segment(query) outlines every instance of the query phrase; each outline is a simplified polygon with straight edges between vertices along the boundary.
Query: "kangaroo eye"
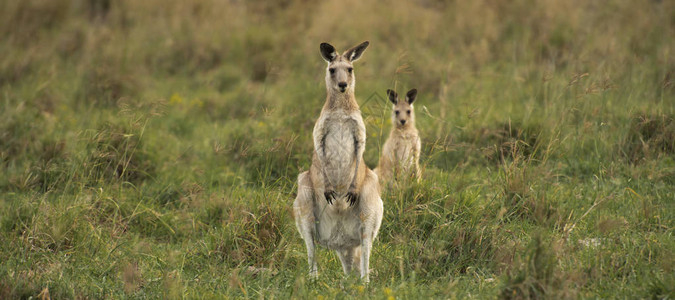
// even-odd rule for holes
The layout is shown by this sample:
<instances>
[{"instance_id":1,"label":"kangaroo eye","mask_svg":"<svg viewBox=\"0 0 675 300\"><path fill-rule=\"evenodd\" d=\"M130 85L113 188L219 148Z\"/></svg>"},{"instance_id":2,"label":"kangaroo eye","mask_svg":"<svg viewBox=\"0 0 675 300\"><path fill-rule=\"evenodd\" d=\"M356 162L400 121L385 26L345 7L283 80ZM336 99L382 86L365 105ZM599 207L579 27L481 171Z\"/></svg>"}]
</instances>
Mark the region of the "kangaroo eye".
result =
<instances>
[{"instance_id":1,"label":"kangaroo eye","mask_svg":"<svg viewBox=\"0 0 675 300\"><path fill-rule=\"evenodd\" d=\"M409 110L407 110L407 114L410 114L412 112Z\"/></svg>"},{"instance_id":2,"label":"kangaroo eye","mask_svg":"<svg viewBox=\"0 0 675 300\"><path fill-rule=\"evenodd\" d=\"M395 112L396 115L399 115L399 111L397 109Z\"/></svg>"},{"instance_id":3,"label":"kangaroo eye","mask_svg":"<svg viewBox=\"0 0 675 300\"><path fill-rule=\"evenodd\" d=\"M354 68L350 67L347 69L349 73L352 73L353 69Z\"/></svg>"},{"instance_id":4,"label":"kangaroo eye","mask_svg":"<svg viewBox=\"0 0 675 300\"><path fill-rule=\"evenodd\" d=\"M329 72L332 74L336 73L335 72L335 68L329 68Z\"/></svg>"}]
</instances>

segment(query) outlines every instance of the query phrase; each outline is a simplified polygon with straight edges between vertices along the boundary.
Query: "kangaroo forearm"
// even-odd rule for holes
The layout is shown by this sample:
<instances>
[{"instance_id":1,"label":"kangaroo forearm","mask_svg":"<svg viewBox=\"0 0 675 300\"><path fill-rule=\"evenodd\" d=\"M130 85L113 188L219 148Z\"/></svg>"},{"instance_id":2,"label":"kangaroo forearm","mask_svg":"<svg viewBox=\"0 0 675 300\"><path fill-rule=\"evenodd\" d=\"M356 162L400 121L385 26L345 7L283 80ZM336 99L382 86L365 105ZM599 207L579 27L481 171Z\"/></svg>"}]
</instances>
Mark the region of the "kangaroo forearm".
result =
<instances>
[{"instance_id":1,"label":"kangaroo forearm","mask_svg":"<svg viewBox=\"0 0 675 300\"><path fill-rule=\"evenodd\" d=\"M323 129L323 125L315 130L314 140L316 155L320 165L320 172L324 179L324 183L328 188L332 188L332 184L329 178L326 173L326 169L325 169L327 161L325 155L326 151L325 150L325 140L327 133Z\"/></svg>"},{"instance_id":2,"label":"kangaroo forearm","mask_svg":"<svg viewBox=\"0 0 675 300\"><path fill-rule=\"evenodd\" d=\"M359 174L359 168L361 161L362 156L365 149L364 148L365 143L361 143L357 141L355 143L355 160L354 175L351 183L350 188L355 188L356 186L357 179Z\"/></svg>"},{"instance_id":3,"label":"kangaroo forearm","mask_svg":"<svg viewBox=\"0 0 675 300\"><path fill-rule=\"evenodd\" d=\"M322 167L321 169L322 175L324 179L324 183L325 185L328 189L332 189L333 187L333 186L329 178L326 173L325 168Z\"/></svg>"},{"instance_id":4,"label":"kangaroo forearm","mask_svg":"<svg viewBox=\"0 0 675 300\"><path fill-rule=\"evenodd\" d=\"M325 154L325 141L327 133L326 128L321 118L315 126L313 132L313 139L315 150L320 161L323 163L324 158Z\"/></svg>"},{"instance_id":5,"label":"kangaroo forearm","mask_svg":"<svg viewBox=\"0 0 675 300\"><path fill-rule=\"evenodd\" d=\"M333 187L332 183L327 175L325 165L326 167L325 160L326 162L325 158L320 155L317 155L320 163L320 171L322 176L324 180L324 185L329 189Z\"/></svg>"},{"instance_id":6,"label":"kangaroo forearm","mask_svg":"<svg viewBox=\"0 0 675 300\"><path fill-rule=\"evenodd\" d=\"M355 159L354 176L351 183L350 188L352 189L356 188L356 183L358 179L359 173L359 169L361 162L362 157L365 149L365 138L366 140L365 126L363 125L363 121L359 118L355 118L353 123L352 132L354 139L354 151Z\"/></svg>"},{"instance_id":7,"label":"kangaroo forearm","mask_svg":"<svg viewBox=\"0 0 675 300\"><path fill-rule=\"evenodd\" d=\"M325 155L325 133L322 133L318 135L315 135L314 142L315 151L316 151L318 159L323 163L323 162Z\"/></svg>"},{"instance_id":8,"label":"kangaroo forearm","mask_svg":"<svg viewBox=\"0 0 675 300\"><path fill-rule=\"evenodd\" d=\"M350 188L354 188L356 187L356 183L359 173L358 173L360 162L360 157L357 156L356 158L354 171L354 175L351 183Z\"/></svg>"}]
</instances>

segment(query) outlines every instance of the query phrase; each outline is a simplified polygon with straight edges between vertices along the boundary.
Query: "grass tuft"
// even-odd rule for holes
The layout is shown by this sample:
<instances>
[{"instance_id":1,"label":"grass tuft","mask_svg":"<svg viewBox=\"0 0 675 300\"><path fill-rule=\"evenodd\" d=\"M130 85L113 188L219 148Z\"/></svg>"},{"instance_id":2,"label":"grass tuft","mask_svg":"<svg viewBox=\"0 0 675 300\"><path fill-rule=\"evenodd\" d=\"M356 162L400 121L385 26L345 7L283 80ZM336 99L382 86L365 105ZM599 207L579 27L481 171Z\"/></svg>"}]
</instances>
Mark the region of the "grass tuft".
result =
<instances>
[{"instance_id":1,"label":"grass tuft","mask_svg":"<svg viewBox=\"0 0 675 300\"><path fill-rule=\"evenodd\" d=\"M111 123L107 123L91 136L89 143L93 148L85 167L89 167L92 173L88 176L96 181L101 181L112 182L120 180L134 183L138 183L152 177L155 165L151 159L151 155L142 143L143 129L138 127L134 128L118 125Z\"/></svg>"},{"instance_id":2,"label":"grass tuft","mask_svg":"<svg viewBox=\"0 0 675 300\"><path fill-rule=\"evenodd\" d=\"M675 117L671 115L654 115L640 114L633 117L631 121L629 130L623 143L621 149L624 156L630 161L634 163L638 163L645 160L665 155L667 156L675 154Z\"/></svg>"},{"instance_id":3,"label":"grass tuft","mask_svg":"<svg viewBox=\"0 0 675 300\"><path fill-rule=\"evenodd\" d=\"M516 267L507 273L505 283L500 293L499 297L503 299L547 299L551 298L562 299L572 299L576 297L574 290L567 285L566 278L562 278L564 273L559 273L556 254L550 248L542 239L539 235L535 235L527 248L525 255L516 262Z\"/></svg>"}]
</instances>

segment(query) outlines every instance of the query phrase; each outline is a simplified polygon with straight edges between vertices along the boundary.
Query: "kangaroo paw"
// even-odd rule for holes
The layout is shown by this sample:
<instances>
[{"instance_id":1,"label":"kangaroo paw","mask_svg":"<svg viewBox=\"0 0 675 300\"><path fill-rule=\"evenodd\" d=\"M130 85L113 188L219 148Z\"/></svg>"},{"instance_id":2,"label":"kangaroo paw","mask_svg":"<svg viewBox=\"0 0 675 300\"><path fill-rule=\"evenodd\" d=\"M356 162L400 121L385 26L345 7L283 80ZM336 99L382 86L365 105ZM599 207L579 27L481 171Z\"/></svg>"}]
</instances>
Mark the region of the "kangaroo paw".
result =
<instances>
[{"instance_id":1,"label":"kangaroo paw","mask_svg":"<svg viewBox=\"0 0 675 300\"><path fill-rule=\"evenodd\" d=\"M324 193L324 195L326 199L327 203L332 205L332 203L336 196L336 192L333 190L326 190Z\"/></svg>"},{"instance_id":2,"label":"kangaroo paw","mask_svg":"<svg viewBox=\"0 0 675 300\"><path fill-rule=\"evenodd\" d=\"M347 200L350 206L352 206L357 202L359 195L355 192L351 192L351 191L347 193Z\"/></svg>"}]
</instances>

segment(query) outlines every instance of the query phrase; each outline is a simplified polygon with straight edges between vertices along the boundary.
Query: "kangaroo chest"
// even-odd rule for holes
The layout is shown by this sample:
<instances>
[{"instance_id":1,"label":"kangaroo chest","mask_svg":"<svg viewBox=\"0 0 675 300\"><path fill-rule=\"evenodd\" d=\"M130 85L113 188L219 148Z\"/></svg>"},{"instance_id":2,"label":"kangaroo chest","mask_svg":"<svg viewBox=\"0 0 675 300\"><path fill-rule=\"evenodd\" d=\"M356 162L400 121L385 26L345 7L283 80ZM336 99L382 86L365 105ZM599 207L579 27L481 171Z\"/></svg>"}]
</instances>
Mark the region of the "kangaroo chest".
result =
<instances>
[{"instance_id":1,"label":"kangaroo chest","mask_svg":"<svg viewBox=\"0 0 675 300\"><path fill-rule=\"evenodd\" d=\"M413 162L414 153L415 149L415 145L417 140L417 137L413 135L402 135L395 139L394 145L392 145L393 154L395 161L399 162L400 165L406 168L410 166Z\"/></svg>"},{"instance_id":2,"label":"kangaroo chest","mask_svg":"<svg viewBox=\"0 0 675 300\"><path fill-rule=\"evenodd\" d=\"M352 181L356 159L357 137L358 131L362 130L358 125L359 123L354 116L338 114L324 120L324 124L326 133L323 141L325 169L327 178L335 187L338 192L343 192L347 190Z\"/></svg>"},{"instance_id":3,"label":"kangaroo chest","mask_svg":"<svg viewBox=\"0 0 675 300\"><path fill-rule=\"evenodd\" d=\"M412 140L400 140L397 144L395 148L394 154L397 159L402 162L409 163L409 162L412 158L413 146Z\"/></svg>"}]
</instances>

